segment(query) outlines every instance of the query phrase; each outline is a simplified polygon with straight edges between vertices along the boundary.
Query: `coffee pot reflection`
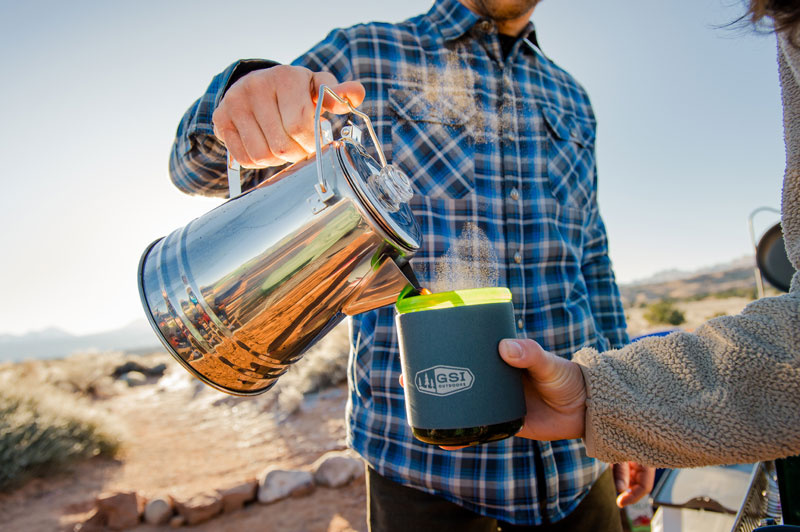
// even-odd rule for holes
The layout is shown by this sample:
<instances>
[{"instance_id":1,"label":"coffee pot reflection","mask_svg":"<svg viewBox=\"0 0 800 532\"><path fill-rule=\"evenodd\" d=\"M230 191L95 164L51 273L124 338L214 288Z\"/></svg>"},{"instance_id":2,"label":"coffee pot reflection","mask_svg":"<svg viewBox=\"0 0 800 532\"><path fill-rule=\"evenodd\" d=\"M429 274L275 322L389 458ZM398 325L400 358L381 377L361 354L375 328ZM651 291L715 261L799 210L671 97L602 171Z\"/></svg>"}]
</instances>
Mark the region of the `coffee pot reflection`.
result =
<instances>
[{"instance_id":1,"label":"coffee pot reflection","mask_svg":"<svg viewBox=\"0 0 800 532\"><path fill-rule=\"evenodd\" d=\"M345 317L394 303L402 289L419 287L408 262L421 245L420 230L407 203L413 195L408 177L387 163L368 117L350 106L350 111L365 122L381 162L374 161L361 144L361 131L352 124L342 129L340 138L334 141L328 122L321 119L321 103L326 93L344 104L350 105L325 86L320 89L315 118L316 154L294 164L243 194L237 195L236 165L228 162L232 199L148 246L140 261L138 279L140 295L148 319L167 350L191 373L216 389L236 395L254 395L266 391L305 351Z\"/></svg>"}]
</instances>

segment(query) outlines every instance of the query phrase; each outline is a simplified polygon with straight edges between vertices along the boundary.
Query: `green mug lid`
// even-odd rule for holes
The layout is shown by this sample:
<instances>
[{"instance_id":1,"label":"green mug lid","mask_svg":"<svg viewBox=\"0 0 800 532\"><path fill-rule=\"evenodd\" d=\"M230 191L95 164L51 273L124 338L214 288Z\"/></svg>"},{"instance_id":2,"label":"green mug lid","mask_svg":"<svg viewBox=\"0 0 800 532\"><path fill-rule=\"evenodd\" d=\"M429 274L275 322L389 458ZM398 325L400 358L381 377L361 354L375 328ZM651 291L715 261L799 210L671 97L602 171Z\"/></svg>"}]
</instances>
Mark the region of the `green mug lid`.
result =
<instances>
[{"instance_id":1,"label":"green mug lid","mask_svg":"<svg viewBox=\"0 0 800 532\"><path fill-rule=\"evenodd\" d=\"M480 288L468 289L406 297L402 293L396 303L397 312L401 314L427 310L449 308L461 306L509 302L513 298L510 289L503 287Z\"/></svg>"}]
</instances>

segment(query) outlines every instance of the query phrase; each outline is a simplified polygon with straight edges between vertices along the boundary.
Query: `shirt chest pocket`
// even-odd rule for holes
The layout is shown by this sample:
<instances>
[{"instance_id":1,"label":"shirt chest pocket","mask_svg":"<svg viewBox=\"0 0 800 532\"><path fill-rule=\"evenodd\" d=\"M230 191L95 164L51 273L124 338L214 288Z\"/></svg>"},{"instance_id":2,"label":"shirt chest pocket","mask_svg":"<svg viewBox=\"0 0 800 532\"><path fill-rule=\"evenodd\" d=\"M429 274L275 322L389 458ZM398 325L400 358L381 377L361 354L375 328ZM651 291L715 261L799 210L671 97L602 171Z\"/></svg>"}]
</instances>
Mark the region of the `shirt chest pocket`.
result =
<instances>
[{"instance_id":1,"label":"shirt chest pocket","mask_svg":"<svg viewBox=\"0 0 800 532\"><path fill-rule=\"evenodd\" d=\"M548 130L548 145L547 168L548 178L552 194L563 207L580 210L584 210L593 198L595 189L595 123L593 119L576 115L560 109L549 107L542 107L542 114Z\"/></svg>"},{"instance_id":2,"label":"shirt chest pocket","mask_svg":"<svg viewBox=\"0 0 800 532\"><path fill-rule=\"evenodd\" d=\"M474 190L474 138L468 126L469 114L449 101L431 102L424 98L424 92L411 89L397 89L390 91L389 100L393 114L392 133L392 162L400 167L411 179L416 194L432 197L457 199L462 198Z\"/></svg>"}]
</instances>

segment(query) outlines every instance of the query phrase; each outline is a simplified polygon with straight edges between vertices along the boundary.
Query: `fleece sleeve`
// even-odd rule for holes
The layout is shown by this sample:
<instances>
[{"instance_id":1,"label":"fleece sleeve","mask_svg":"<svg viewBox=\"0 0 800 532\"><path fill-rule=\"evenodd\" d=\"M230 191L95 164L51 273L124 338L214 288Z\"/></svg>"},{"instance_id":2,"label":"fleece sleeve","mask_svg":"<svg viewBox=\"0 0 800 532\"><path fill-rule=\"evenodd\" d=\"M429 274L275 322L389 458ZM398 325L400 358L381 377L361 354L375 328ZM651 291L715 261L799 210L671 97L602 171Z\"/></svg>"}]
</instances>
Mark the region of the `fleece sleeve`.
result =
<instances>
[{"instance_id":1,"label":"fleece sleeve","mask_svg":"<svg viewBox=\"0 0 800 532\"><path fill-rule=\"evenodd\" d=\"M600 354L589 347L580 351L573 358L581 367L587 387L587 403L585 443L589 455L611 463L632 460L647 465L674 468L767 460L800 453L800 293L793 292L782 296L762 299L752 303L739 315L721 317L704 324L693 334L677 332L668 336L645 339L620 349Z\"/></svg>"}]
</instances>

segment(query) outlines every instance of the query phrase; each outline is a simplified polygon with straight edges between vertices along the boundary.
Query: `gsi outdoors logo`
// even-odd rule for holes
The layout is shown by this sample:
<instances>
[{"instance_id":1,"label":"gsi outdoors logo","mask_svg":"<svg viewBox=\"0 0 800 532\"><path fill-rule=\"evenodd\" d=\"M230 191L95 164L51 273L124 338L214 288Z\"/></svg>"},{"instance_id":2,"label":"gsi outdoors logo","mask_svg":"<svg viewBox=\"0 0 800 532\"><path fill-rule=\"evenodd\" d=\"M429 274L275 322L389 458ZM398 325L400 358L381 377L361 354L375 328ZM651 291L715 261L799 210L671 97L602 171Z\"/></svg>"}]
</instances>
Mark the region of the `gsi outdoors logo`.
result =
<instances>
[{"instance_id":1,"label":"gsi outdoors logo","mask_svg":"<svg viewBox=\"0 0 800 532\"><path fill-rule=\"evenodd\" d=\"M437 396L446 396L470 389L473 384L475 379L473 373L467 368L455 367L439 365L417 372L415 376L415 386L419 392Z\"/></svg>"}]
</instances>

